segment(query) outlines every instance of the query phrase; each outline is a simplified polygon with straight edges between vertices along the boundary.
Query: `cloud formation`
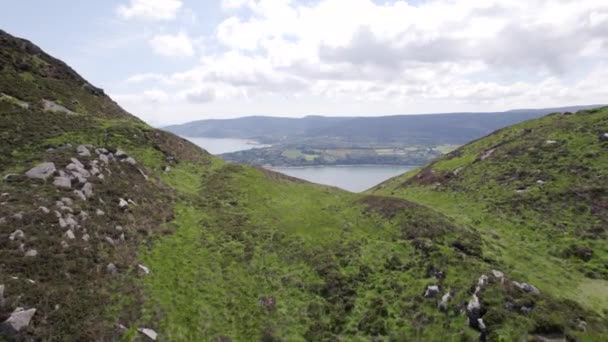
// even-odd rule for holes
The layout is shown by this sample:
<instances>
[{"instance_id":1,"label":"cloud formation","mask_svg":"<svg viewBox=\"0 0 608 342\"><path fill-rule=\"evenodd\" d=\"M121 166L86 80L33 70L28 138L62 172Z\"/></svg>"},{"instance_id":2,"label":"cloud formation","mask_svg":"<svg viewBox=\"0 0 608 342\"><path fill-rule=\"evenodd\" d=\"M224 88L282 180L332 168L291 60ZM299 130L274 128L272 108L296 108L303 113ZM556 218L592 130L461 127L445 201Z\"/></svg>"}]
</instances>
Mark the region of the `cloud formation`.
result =
<instances>
[{"instance_id":1,"label":"cloud formation","mask_svg":"<svg viewBox=\"0 0 608 342\"><path fill-rule=\"evenodd\" d=\"M124 19L140 19L156 21L163 20L171 20L176 18L177 13L183 5L181 0L130 0L128 5L119 5L117 8L117 12L120 17Z\"/></svg>"},{"instance_id":2,"label":"cloud formation","mask_svg":"<svg viewBox=\"0 0 608 342\"><path fill-rule=\"evenodd\" d=\"M608 89L604 82L597 82L597 74L604 74L608 55L608 2L601 0L508 0L464 1L437 0L412 3L407 1L333 0L300 1L290 0L223 0L221 4L224 17L205 42L216 47L200 57L197 64L179 72L164 74L149 73L129 77L130 82L151 82L176 94L195 94L174 98L192 102L209 104L214 101L254 102L258 99L308 99L317 103L344 103L353 101L395 112L436 111L451 107L489 109L599 102ZM186 36L163 35L155 38L154 51L169 56L191 56L195 53ZM438 105L426 107L430 102Z\"/></svg>"},{"instance_id":3,"label":"cloud formation","mask_svg":"<svg viewBox=\"0 0 608 342\"><path fill-rule=\"evenodd\" d=\"M193 43L190 37L185 32L181 32L175 35L169 34L162 34L154 36L154 37L148 41L154 52L160 55L170 57L190 57L194 55L195 51Z\"/></svg>"}]
</instances>

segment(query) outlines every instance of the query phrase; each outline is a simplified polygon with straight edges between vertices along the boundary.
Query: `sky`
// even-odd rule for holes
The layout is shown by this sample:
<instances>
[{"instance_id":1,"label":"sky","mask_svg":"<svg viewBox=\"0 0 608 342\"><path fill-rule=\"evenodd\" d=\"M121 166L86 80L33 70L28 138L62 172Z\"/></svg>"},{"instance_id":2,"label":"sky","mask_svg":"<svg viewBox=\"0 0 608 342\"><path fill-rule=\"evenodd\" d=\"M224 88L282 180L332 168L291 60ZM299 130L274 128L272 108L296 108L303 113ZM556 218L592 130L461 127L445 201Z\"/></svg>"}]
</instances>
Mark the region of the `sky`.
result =
<instances>
[{"instance_id":1,"label":"sky","mask_svg":"<svg viewBox=\"0 0 608 342\"><path fill-rule=\"evenodd\" d=\"M0 13L0 29L32 41L54 56L66 62L93 84L102 88L125 109L156 126L210 118L227 118L255 115L298 117L307 115L366 116L381 115L473 111L498 111L519 108L535 108L608 102L608 1L604 0L302 0L109 0L100 1L52 0L3 1Z\"/></svg>"}]
</instances>

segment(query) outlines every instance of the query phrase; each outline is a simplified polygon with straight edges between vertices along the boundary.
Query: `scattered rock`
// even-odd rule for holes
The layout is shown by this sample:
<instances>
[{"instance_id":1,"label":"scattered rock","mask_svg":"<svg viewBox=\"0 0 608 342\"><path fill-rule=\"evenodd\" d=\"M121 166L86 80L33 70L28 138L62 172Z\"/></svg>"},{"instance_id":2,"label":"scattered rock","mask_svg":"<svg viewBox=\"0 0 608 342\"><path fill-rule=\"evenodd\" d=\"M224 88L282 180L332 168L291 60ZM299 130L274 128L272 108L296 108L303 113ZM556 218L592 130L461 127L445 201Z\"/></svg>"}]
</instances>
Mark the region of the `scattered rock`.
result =
<instances>
[{"instance_id":1,"label":"scattered rock","mask_svg":"<svg viewBox=\"0 0 608 342\"><path fill-rule=\"evenodd\" d=\"M1 217L3 218L0 218L0 225L2 225L6 224L7 221L5 217Z\"/></svg>"},{"instance_id":2,"label":"scattered rock","mask_svg":"<svg viewBox=\"0 0 608 342\"><path fill-rule=\"evenodd\" d=\"M432 286L428 286L424 294L424 297L431 298L435 297L439 292L439 287L436 285L430 285Z\"/></svg>"},{"instance_id":3,"label":"scattered rock","mask_svg":"<svg viewBox=\"0 0 608 342\"><path fill-rule=\"evenodd\" d=\"M90 151L88 150L86 146L82 145L79 145L76 150L79 156L86 157L90 157L91 155Z\"/></svg>"},{"instance_id":4,"label":"scattered rock","mask_svg":"<svg viewBox=\"0 0 608 342\"><path fill-rule=\"evenodd\" d=\"M534 286L530 284L526 283L520 283L516 281L511 282L517 287L521 289L526 292L536 294L540 294L540 291Z\"/></svg>"},{"instance_id":5,"label":"scattered rock","mask_svg":"<svg viewBox=\"0 0 608 342\"><path fill-rule=\"evenodd\" d=\"M123 227L121 226L117 226L114 228L118 231L122 231L123 229Z\"/></svg>"},{"instance_id":6,"label":"scattered rock","mask_svg":"<svg viewBox=\"0 0 608 342\"><path fill-rule=\"evenodd\" d=\"M603 132L605 133L600 134L599 138L600 142L604 142L608 141L608 132Z\"/></svg>"},{"instance_id":7,"label":"scattered rock","mask_svg":"<svg viewBox=\"0 0 608 342\"><path fill-rule=\"evenodd\" d=\"M110 245L114 246L115 244L115 242L111 237L107 236L106 235L105 239Z\"/></svg>"},{"instance_id":8,"label":"scattered rock","mask_svg":"<svg viewBox=\"0 0 608 342\"><path fill-rule=\"evenodd\" d=\"M119 198L119 203L118 205L120 209L127 209L129 205L128 202L121 198Z\"/></svg>"},{"instance_id":9,"label":"scattered rock","mask_svg":"<svg viewBox=\"0 0 608 342\"><path fill-rule=\"evenodd\" d=\"M153 341L157 339L158 335L154 330L147 328L137 328L138 332L139 332L147 337Z\"/></svg>"},{"instance_id":10,"label":"scattered rock","mask_svg":"<svg viewBox=\"0 0 608 342\"><path fill-rule=\"evenodd\" d=\"M150 272L149 268L148 268L145 266L140 264L139 263L138 268L144 272L144 274L149 274Z\"/></svg>"},{"instance_id":11,"label":"scattered rock","mask_svg":"<svg viewBox=\"0 0 608 342\"><path fill-rule=\"evenodd\" d=\"M117 150L114 154L115 157L120 159L128 157L127 153L120 149L117 149Z\"/></svg>"},{"instance_id":12,"label":"scattered rock","mask_svg":"<svg viewBox=\"0 0 608 342\"><path fill-rule=\"evenodd\" d=\"M50 212L51 211L47 208L43 206L41 206L37 209L43 212L45 214L49 214Z\"/></svg>"},{"instance_id":13,"label":"scattered rock","mask_svg":"<svg viewBox=\"0 0 608 342\"><path fill-rule=\"evenodd\" d=\"M552 145L550 144L555 144L558 142L554 140L546 140L546 144Z\"/></svg>"},{"instance_id":14,"label":"scattered rock","mask_svg":"<svg viewBox=\"0 0 608 342\"><path fill-rule=\"evenodd\" d=\"M0 307L3 307L5 304L5 300L4 295L5 285L1 284L0 285Z\"/></svg>"},{"instance_id":15,"label":"scattered rock","mask_svg":"<svg viewBox=\"0 0 608 342\"><path fill-rule=\"evenodd\" d=\"M66 169L73 172L72 173L72 174L77 177L79 176L76 173L80 174L82 177L87 178L91 176L90 172L83 167L78 165L74 163L71 163L66 166Z\"/></svg>"},{"instance_id":16,"label":"scattered rock","mask_svg":"<svg viewBox=\"0 0 608 342\"><path fill-rule=\"evenodd\" d=\"M25 237L25 235L23 231L19 229L18 229L11 233L8 239L12 241L17 240L23 240Z\"/></svg>"},{"instance_id":17,"label":"scattered rock","mask_svg":"<svg viewBox=\"0 0 608 342\"><path fill-rule=\"evenodd\" d=\"M56 172L56 169L54 163L49 162L45 162L40 164L26 172L25 174L28 178L35 179L40 179L45 180L51 176Z\"/></svg>"},{"instance_id":18,"label":"scattered rock","mask_svg":"<svg viewBox=\"0 0 608 342\"><path fill-rule=\"evenodd\" d=\"M101 154L100 156L99 154L99 159L102 163L107 164L109 164L109 160L108 156L104 155L106 154Z\"/></svg>"},{"instance_id":19,"label":"scattered rock","mask_svg":"<svg viewBox=\"0 0 608 342\"><path fill-rule=\"evenodd\" d=\"M86 243L87 242L91 239L90 238L89 234L84 234L82 237L82 241L83 239Z\"/></svg>"},{"instance_id":20,"label":"scattered rock","mask_svg":"<svg viewBox=\"0 0 608 342\"><path fill-rule=\"evenodd\" d=\"M447 293L443 295L439 304L438 305L439 310L443 312L447 312L448 308L448 302L451 297L450 291L449 293L448 291Z\"/></svg>"},{"instance_id":21,"label":"scattered rock","mask_svg":"<svg viewBox=\"0 0 608 342\"><path fill-rule=\"evenodd\" d=\"M72 206L74 205L74 201L70 198L66 197L62 197L64 198L61 198L61 202L65 204L67 206Z\"/></svg>"},{"instance_id":22,"label":"scattered rock","mask_svg":"<svg viewBox=\"0 0 608 342\"><path fill-rule=\"evenodd\" d=\"M17 181L20 177L20 175L10 173L12 174L8 174L3 177L3 181L8 183Z\"/></svg>"},{"instance_id":23,"label":"scattered rock","mask_svg":"<svg viewBox=\"0 0 608 342\"><path fill-rule=\"evenodd\" d=\"M76 115L76 113L61 105L49 100L43 99L42 102L44 111L57 112L62 112L71 115Z\"/></svg>"},{"instance_id":24,"label":"scattered rock","mask_svg":"<svg viewBox=\"0 0 608 342\"><path fill-rule=\"evenodd\" d=\"M78 222L70 215L65 221L67 225L68 226L72 228L76 228L78 226Z\"/></svg>"},{"instance_id":25,"label":"scattered rock","mask_svg":"<svg viewBox=\"0 0 608 342\"><path fill-rule=\"evenodd\" d=\"M494 152L495 152L496 148L492 148L492 149L484 151L480 157L480 160L484 160L491 156Z\"/></svg>"},{"instance_id":26,"label":"scattered rock","mask_svg":"<svg viewBox=\"0 0 608 342\"><path fill-rule=\"evenodd\" d=\"M84 194L81 190L74 190L74 192L73 192L76 196L77 198L82 200L85 201L87 200L86 196Z\"/></svg>"},{"instance_id":27,"label":"scattered rock","mask_svg":"<svg viewBox=\"0 0 608 342\"><path fill-rule=\"evenodd\" d=\"M59 188L67 189L71 189L71 181L69 178L65 177L55 177L54 180L53 185Z\"/></svg>"},{"instance_id":28,"label":"scattered rock","mask_svg":"<svg viewBox=\"0 0 608 342\"><path fill-rule=\"evenodd\" d=\"M105 215L105 212L99 209L96 210L96 214L97 216L101 216Z\"/></svg>"},{"instance_id":29,"label":"scattered rock","mask_svg":"<svg viewBox=\"0 0 608 342\"><path fill-rule=\"evenodd\" d=\"M479 300L479 299L476 294L473 294L472 298L471 299L467 304L466 310L469 323L472 327L476 327L477 323L478 325L477 319L481 318L481 306Z\"/></svg>"},{"instance_id":30,"label":"scattered rock","mask_svg":"<svg viewBox=\"0 0 608 342\"><path fill-rule=\"evenodd\" d=\"M62 228L66 228L68 227L67 223L64 218L61 218L60 216L59 221L59 226Z\"/></svg>"},{"instance_id":31,"label":"scattered rock","mask_svg":"<svg viewBox=\"0 0 608 342\"><path fill-rule=\"evenodd\" d=\"M143 176L146 181L150 180L149 179L149 178L142 170L138 168L138 170L142 176Z\"/></svg>"},{"instance_id":32,"label":"scattered rock","mask_svg":"<svg viewBox=\"0 0 608 342\"><path fill-rule=\"evenodd\" d=\"M74 232L72 230L68 230L65 235L66 235L66 237L70 240L74 240L76 238Z\"/></svg>"},{"instance_id":33,"label":"scattered rock","mask_svg":"<svg viewBox=\"0 0 608 342\"><path fill-rule=\"evenodd\" d=\"M91 198L93 195L93 186L92 184L87 182L83 187L81 191L82 191L86 198Z\"/></svg>"},{"instance_id":34,"label":"scattered rock","mask_svg":"<svg viewBox=\"0 0 608 342\"><path fill-rule=\"evenodd\" d=\"M96 150L95 148L95 152L99 155L105 155L109 153L110 152L106 149L104 148L97 148Z\"/></svg>"},{"instance_id":35,"label":"scattered rock","mask_svg":"<svg viewBox=\"0 0 608 342\"><path fill-rule=\"evenodd\" d=\"M83 163L81 162L76 158L70 158L71 162L76 165L82 168L84 168L85 167Z\"/></svg>"},{"instance_id":36,"label":"scattered rock","mask_svg":"<svg viewBox=\"0 0 608 342\"><path fill-rule=\"evenodd\" d=\"M171 167L170 166L166 166L164 169L164 172L168 172L167 173L171 171Z\"/></svg>"},{"instance_id":37,"label":"scattered rock","mask_svg":"<svg viewBox=\"0 0 608 342\"><path fill-rule=\"evenodd\" d=\"M482 274L478 279L478 285L481 286L485 286L483 285L487 284L489 277L484 274Z\"/></svg>"},{"instance_id":38,"label":"scattered rock","mask_svg":"<svg viewBox=\"0 0 608 342\"><path fill-rule=\"evenodd\" d=\"M137 163L134 158L130 157L127 158L123 160L123 161L127 163L132 165L136 165Z\"/></svg>"},{"instance_id":39,"label":"scattered rock","mask_svg":"<svg viewBox=\"0 0 608 342\"><path fill-rule=\"evenodd\" d=\"M118 270L115 264L111 263L109 263L106 268L106 271L111 274L115 274L119 271Z\"/></svg>"},{"instance_id":40,"label":"scattered rock","mask_svg":"<svg viewBox=\"0 0 608 342\"><path fill-rule=\"evenodd\" d=\"M67 247L68 249L69 245L66 241L62 240L61 243L62 248L66 249Z\"/></svg>"},{"instance_id":41,"label":"scattered rock","mask_svg":"<svg viewBox=\"0 0 608 342\"><path fill-rule=\"evenodd\" d=\"M38 254L37 250L33 249L29 250L25 253L26 258L27 257L36 257Z\"/></svg>"},{"instance_id":42,"label":"scattered rock","mask_svg":"<svg viewBox=\"0 0 608 342\"><path fill-rule=\"evenodd\" d=\"M545 183L545 181L541 180L537 180L536 183L540 185L546 184Z\"/></svg>"},{"instance_id":43,"label":"scattered rock","mask_svg":"<svg viewBox=\"0 0 608 342\"><path fill-rule=\"evenodd\" d=\"M496 270L492 270L491 272L494 277L502 281L504 278L504 273L500 271Z\"/></svg>"},{"instance_id":44,"label":"scattered rock","mask_svg":"<svg viewBox=\"0 0 608 342\"><path fill-rule=\"evenodd\" d=\"M22 308L17 308L6 321L3 322L0 327L0 330L9 332L14 334L20 331L29 325L32 318L36 312L36 309L25 310Z\"/></svg>"}]
</instances>

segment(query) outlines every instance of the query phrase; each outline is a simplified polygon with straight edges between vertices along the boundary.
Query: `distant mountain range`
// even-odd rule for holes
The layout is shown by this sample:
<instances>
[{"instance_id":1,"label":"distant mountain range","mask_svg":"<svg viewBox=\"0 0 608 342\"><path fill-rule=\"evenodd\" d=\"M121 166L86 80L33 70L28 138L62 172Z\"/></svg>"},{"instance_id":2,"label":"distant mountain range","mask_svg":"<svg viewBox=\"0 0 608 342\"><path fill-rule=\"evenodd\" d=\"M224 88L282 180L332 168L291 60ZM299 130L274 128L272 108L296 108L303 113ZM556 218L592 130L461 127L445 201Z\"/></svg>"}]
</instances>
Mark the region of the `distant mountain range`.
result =
<instances>
[{"instance_id":1,"label":"distant mountain range","mask_svg":"<svg viewBox=\"0 0 608 342\"><path fill-rule=\"evenodd\" d=\"M555 112L575 112L579 110L601 107L601 105L587 105L553 108L512 110L504 112L424 114L371 117L342 117L308 116L301 118L289 118L262 116L254 116L232 119L218 119L202 120L164 127L163 129L182 136L195 137L230 138L252 139L265 143L293 142L300 139L330 138L340 141L360 143L396 143L400 145L429 144L437 145L448 144L455 144L459 145L488 134L500 128Z\"/></svg>"}]
</instances>

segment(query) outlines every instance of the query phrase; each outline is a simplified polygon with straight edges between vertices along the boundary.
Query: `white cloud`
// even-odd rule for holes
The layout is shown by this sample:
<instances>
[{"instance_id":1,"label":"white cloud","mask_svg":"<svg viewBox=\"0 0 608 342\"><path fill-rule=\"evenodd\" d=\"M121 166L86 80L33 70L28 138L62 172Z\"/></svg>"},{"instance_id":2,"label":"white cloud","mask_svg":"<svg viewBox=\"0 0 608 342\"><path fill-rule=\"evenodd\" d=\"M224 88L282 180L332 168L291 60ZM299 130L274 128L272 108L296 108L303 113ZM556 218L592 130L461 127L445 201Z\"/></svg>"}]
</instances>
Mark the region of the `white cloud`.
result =
<instances>
[{"instance_id":1,"label":"white cloud","mask_svg":"<svg viewBox=\"0 0 608 342\"><path fill-rule=\"evenodd\" d=\"M361 111L384 113L430 112L468 110L489 110L599 102L608 89L597 75L605 75L603 60L608 60L608 2L601 0L556 1L538 0L499 0L473 1L433 0L411 5L411 1L386 1L381 4L371 0L325 0L298 2L294 0L222 0L221 6L226 16L205 43L215 45L193 66L172 74L143 74L132 76L128 82L152 82L176 92L175 100L194 106L232 103L241 116L257 112L302 115L312 112L354 114L351 103L357 103ZM157 53L169 56L193 56L193 43L186 34L157 36L150 42ZM298 106L285 103L297 102Z\"/></svg>"},{"instance_id":2,"label":"white cloud","mask_svg":"<svg viewBox=\"0 0 608 342\"><path fill-rule=\"evenodd\" d=\"M194 46L190 37L185 32L181 32L175 35L167 34L162 34L154 36L149 42L150 45L157 54L170 57L190 57L194 55Z\"/></svg>"},{"instance_id":3,"label":"white cloud","mask_svg":"<svg viewBox=\"0 0 608 342\"><path fill-rule=\"evenodd\" d=\"M130 19L135 18L140 19L157 21L162 20L170 20L175 19L178 12L183 5L181 0L130 0L128 5L119 5L117 8L117 12L120 17L124 19Z\"/></svg>"}]
</instances>

